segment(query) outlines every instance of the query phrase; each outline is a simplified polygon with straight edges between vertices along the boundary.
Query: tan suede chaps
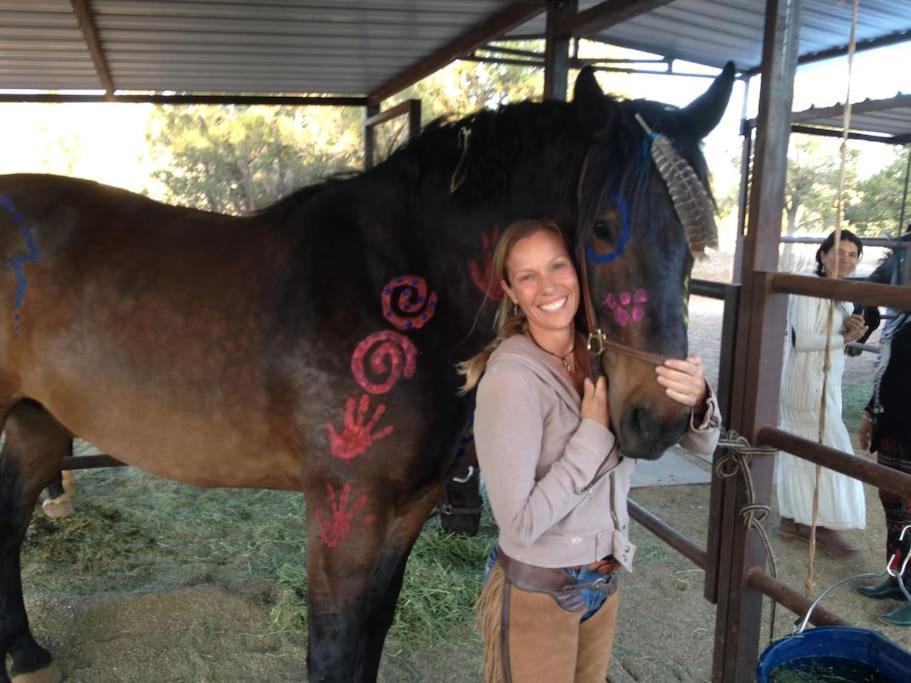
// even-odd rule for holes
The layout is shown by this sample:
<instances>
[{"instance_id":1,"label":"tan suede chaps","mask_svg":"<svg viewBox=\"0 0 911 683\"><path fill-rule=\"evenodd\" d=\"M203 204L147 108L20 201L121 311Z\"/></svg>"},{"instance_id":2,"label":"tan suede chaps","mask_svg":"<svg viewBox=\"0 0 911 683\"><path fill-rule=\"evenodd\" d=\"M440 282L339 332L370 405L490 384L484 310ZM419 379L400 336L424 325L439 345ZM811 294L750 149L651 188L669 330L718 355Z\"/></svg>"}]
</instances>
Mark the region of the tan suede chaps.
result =
<instances>
[{"instance_id":1,"label":"tan suede chaps","mask_svg":"<svg viewBox=\"0 0 911 683\"><path fill-rule=\"evenodd\" d=\"M478 626L484 645L485 683L605 683L615 634L619 596L615 591L594 615L584 623L579 622L586 608L571 610L562 607L549 593L524 590L507 581L503 566L499 561L494 567L478 602Z\"/></svg>"}]
</instances>

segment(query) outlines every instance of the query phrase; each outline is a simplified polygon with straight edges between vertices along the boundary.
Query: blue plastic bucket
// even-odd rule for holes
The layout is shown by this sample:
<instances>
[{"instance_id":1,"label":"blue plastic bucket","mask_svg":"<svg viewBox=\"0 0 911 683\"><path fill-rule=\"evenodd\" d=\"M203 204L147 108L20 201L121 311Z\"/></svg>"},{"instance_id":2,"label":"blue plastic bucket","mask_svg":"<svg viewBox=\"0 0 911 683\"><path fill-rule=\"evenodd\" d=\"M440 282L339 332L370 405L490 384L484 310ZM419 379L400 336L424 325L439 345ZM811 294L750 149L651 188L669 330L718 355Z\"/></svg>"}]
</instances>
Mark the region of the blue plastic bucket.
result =
<instances>
[{"instance_id":1,"label":"blue plastic bucket","mask_svg":"<svg viewBox=\"0 0 911 683\"><path fill-rule=\"evenodd\" d=\"M880 633L857 627L825 626L805 630L800 634L784 638L769 645L760 657L757 667L757 683L767 683L777 679L796 680L817 680L870 681L870 683L907 683L911 678L911 653L903 649ZM795 676L786 676L791 671Z\"/></svg>"}]
</instances>

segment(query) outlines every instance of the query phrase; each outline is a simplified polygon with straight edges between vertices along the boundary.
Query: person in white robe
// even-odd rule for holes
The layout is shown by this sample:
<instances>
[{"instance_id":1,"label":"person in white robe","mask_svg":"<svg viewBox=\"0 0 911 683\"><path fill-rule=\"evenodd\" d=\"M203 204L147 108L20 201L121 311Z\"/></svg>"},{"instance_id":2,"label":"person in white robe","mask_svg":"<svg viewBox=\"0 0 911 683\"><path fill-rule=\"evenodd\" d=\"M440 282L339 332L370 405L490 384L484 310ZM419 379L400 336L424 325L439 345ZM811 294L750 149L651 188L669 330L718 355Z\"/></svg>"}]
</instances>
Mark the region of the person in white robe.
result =
<instances>
[{"instance_id":1,"label":"person in white robe","mask_svg":"<svg viewBox=\"0 0 911 683\"><path fill-rule=\"evenodd\" d=\"M788 309L788 341L780 394L780 423L783 430L818 443L824 374L824 361L827 339L829 300L803 296L791 295ZM851 555L859 550L839 532L846 530L866 528L863 482L822 467L819 477L819 497L816 534L817 546L837 556ZM844 345L860 338L867 331L862 316L851 315L850 303L834 302L834 308L829 347L829 367L824 408L826 412L822 444L850 453L854 453L849 433L842 419L842 378L844 367ZM781 451L777 456L776 481L781 521L780 536L808 540L813 519L813 494L816 483L816 464ZM852 232L843 229L841 239L835 248L834 232L824 241L817 253L817 276L847 278L853 273L862 252L862 242Z\"/></svg>"}]
</instances>

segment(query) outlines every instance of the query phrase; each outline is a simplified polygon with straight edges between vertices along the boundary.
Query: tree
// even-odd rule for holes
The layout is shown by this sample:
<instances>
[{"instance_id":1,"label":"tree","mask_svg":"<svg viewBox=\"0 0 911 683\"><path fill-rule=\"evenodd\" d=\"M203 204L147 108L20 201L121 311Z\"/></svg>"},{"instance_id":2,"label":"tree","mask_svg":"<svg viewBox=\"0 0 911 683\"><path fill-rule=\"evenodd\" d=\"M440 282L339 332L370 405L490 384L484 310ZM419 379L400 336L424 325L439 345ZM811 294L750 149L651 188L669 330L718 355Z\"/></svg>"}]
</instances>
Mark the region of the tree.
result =
<instances>
[{"instance_id":1,"label":"tree","mask_svg":"<svg viewBox=\"0 0 911 683\"><path fill-rule=\"evenodd\" d=\"M839 142L815 137L793 135L789 149L785 201L785 215L786 233L791 236L798 230L814 233L824 232L834 227L836 220L837 198L840 167ZM848 148L844 185L846 198L850 198L856 185L856 150Z\"/></svg>"},{"instance_id":2,"label":"tree","mask_svg":"<svg viewBox=\"0 0 911 683\"><path fill-rule=\"evenodd\" d=\"M317 107L210 106L162 107L155 109L148 137L158 169L151 175L165 187L162 199L203 209L236 214L256 210L293 191L335 172L363 168L363 108ZM512 65L456 61L384 102L386 109L407 98L421 99L423 124L441 117L456 119L485 107L494 107L539 96L543 88L543 74L539 68ZM379 127L376 140L377 160L381 160L406 141L404 118ZM543 52L542 40L512 45Z\"/></svg>"},{"instance_id":3,"label":"tree","mask_svg":"<svg viewBox=\"0 0 911 683\"><path fill-rule=\"evenodd\" d=\"M860 182L857 187L858 196L854 203L846 209L846 215L860 234L871 236L890 235L903 232L904 226L899 225L901 215L908 221L911 204L907 197L904 213L901 205L905 192L906 171L908 160L907 154L911 154L911 150L898 149L890 163L880 171Z\"/></svg>"},{"instance_id":4,"label":"tree","mask_svg":"<svg viewBox=\"0 0 911 683\"><path fill-rule=\"evenodd\" d=\"M256 210L295 190L333 173L360 166L362 112L351 108L325 107L195 106L184 107L159 106L153 114L148 137L155 161L162 167L151 175L165 186L165 200L208 210L236 214Z\"/></svg>"}]
</instances>

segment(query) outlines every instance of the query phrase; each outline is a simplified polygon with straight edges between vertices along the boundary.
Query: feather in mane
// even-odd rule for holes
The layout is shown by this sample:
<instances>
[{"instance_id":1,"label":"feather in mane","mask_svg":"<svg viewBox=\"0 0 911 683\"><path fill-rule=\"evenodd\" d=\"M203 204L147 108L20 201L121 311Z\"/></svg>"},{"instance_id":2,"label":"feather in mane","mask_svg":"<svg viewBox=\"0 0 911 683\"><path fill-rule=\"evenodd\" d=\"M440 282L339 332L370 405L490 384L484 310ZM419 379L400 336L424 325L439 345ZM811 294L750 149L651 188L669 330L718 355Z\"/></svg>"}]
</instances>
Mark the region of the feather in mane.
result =
<instances>
[{"instance_id":1,"label":"feather in mane","mask_svg":"<svg viewBox=\"0 0 911 683\"><path fill-rule=\"evenodd\" d=\"M664 134L653 132L638 113L634 116L649 136L651 156L667 186L677 214L684 228L690 251L694 257L703 255L707 246L716 250L718 245L713 203L700 179L692 167L674 148L670 140Z\"/></svg>"}]
</instances>

